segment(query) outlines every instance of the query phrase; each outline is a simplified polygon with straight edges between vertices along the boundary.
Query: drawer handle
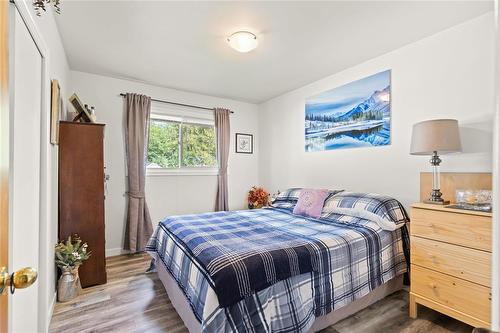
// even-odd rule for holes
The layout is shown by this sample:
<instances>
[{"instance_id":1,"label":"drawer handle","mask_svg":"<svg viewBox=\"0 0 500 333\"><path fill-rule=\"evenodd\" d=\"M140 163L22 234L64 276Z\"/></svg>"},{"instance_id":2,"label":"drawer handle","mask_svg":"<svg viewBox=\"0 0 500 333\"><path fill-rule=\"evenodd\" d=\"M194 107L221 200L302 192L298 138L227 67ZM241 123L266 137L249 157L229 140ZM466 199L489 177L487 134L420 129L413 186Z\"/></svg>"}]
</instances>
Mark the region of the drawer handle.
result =
<instances>
[{"instance_id":1,"label":"drawer handle","mask_svg":"<svg viewBox=\"0 0 500 333\"><path fill-rule=\"evenodd\" d=\"M433 294L436 296L434 297L440 297L439 293L440 294L438 287L439 286L433 283L429 286L431 286Z\"/></svg>"}]
</instances>

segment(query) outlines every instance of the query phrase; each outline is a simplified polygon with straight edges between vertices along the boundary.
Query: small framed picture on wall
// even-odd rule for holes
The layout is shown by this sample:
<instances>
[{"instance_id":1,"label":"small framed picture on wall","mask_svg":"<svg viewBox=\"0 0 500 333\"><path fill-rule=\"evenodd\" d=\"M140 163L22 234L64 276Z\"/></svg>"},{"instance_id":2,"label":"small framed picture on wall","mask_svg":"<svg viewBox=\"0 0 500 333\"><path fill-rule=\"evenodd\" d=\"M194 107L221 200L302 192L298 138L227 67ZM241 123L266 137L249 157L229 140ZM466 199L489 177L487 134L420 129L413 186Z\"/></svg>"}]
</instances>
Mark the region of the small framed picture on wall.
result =
<instances>
[{"instance_id":1,"label":"small framed picture on wall","mask_svg":"<svg viewBox=\"0 0 500 333\"><path fill-rule=\"evenodd\" d=\"M236 149L236 153L253 154L253 135L249 134L240 133L236 133L236 140L235 145Z\"/></svg>"}]
</instances>

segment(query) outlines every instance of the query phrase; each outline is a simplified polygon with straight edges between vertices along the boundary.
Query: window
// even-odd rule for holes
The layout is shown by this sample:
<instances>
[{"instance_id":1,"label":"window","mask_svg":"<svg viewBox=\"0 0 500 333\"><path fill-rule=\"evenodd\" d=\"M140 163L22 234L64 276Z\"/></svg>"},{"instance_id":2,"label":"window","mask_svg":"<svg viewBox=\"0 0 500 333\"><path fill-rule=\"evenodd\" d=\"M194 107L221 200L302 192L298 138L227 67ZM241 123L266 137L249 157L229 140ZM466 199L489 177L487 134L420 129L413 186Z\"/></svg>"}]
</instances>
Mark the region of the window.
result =
<instances>
[{"instance_id":1,"label":"window","mask_svg":"<svg viewBox=\"0 0 500 333\"><path fill-rule=\"evenodd\" d=\"M216 141L213 120L209 119L173 116L155 113L152 113L149 126L148 158L148 173L162 173L161 170L174 173L197 172L202 174L206 171L210 171L216 170L217 165L216 154Z\"/></svg>"},{"instance_id":2,"label":"window","mask_svg":"<svg viewBox=\"0 0 500 333\"><path fill-rule=\"evenodd\" d=\"M179 167L179 146L180 124L181 123L157 119L151 119L149 127L148 158L148 168L175 168Z\"/></svg>"},{"instance_id":3,"label":"window","mask_svg":"<svg viewBox=\"0 0 500 333\"><path fill-rule=\"evenodd\" d=\"M181 126L181 135L182 139L181 148L181 167L216 167L216 147L215 130L213 125L207 125L183 123Z\"/></svg>"}]
</instances>

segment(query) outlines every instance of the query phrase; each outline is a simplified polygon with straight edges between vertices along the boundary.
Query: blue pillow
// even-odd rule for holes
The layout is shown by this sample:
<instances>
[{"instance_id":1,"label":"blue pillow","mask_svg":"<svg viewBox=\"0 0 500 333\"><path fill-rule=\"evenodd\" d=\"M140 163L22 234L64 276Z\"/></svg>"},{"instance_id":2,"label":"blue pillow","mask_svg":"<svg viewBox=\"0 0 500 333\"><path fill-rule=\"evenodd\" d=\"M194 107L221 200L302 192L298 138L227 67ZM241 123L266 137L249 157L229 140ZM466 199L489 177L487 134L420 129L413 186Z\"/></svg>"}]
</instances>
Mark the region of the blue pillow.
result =
<instances>
[{"instance_id":1,"label":"blue pillow","mask_svg":"<svg viewBox=\"0 0 500 333\"><path fill-rule=\"evenodd\" d=\"M353 216L371 220L377 223L382 229L392 231L397 229L409 221L408 215L400 202L393 198L388 196L374 193L365 193L343 192L328 198L325 202L322 214L333 213Z\"/></svg>"},{"instance_id":2,"label":"blue pillow","mask_svg":"<svg viewBox=\"0 0 500 333\"><path fill-rule=\"evenodd\" d=\"M302 188L290 188L282 192L279 192L277 196L273 199L271 206L277 208L285 209L289 210L293 210L298 200Z\"/></svg>"}]
</instances>

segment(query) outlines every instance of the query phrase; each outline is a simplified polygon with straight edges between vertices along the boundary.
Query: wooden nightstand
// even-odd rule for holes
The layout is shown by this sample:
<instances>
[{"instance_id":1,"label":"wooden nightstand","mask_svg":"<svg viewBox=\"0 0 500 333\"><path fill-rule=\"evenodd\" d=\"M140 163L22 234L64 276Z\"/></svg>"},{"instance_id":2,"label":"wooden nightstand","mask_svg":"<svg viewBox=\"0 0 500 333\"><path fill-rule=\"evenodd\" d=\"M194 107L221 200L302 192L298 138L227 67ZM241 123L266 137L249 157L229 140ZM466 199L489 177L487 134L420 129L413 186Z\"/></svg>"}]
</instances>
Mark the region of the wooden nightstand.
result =
<instances>
[{"instance_id":1,"label":"wooden nightstand","mask_svg":"<svg viewBox=\"0 0 500 333\"><path fill-rule=\"evenodd\" d=\"M476 327L490 327L491 287L491 251L492 241L491 236L492 222L492 213L487 213L446 208L442 206L417 203L412 205L411 212L410 234L411 254L411 279L409 309L410 318L417 318L417 303L445 314Z\"/></svg>"}]
</instances>

